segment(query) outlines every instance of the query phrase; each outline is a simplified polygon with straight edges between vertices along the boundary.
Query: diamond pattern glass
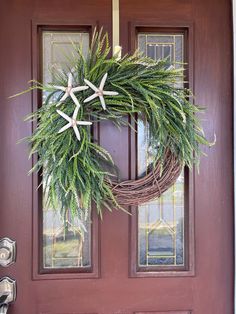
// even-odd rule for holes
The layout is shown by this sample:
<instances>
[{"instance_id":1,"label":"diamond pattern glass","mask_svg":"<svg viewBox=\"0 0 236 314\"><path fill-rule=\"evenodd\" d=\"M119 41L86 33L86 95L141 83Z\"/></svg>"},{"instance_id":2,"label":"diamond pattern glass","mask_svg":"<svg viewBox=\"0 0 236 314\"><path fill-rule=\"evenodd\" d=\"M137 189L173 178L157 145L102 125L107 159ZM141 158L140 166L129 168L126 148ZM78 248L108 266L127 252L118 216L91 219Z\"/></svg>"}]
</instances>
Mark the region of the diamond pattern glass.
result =
<instances>
[{"instance_id":1,"label":"diamond pattern glass","mask_svg":"<svg viewBox=\"0 0 236 314\"><path fill-rule=\"evenodd\" d=\"M158 199L152 201L138 207L138 262L140 267L155 266L163 267L168 266L184 266L184 255L185 257L184 246L185 242L184 235L184 226L185 222L184 209L184 173L182 172L176 183ZM167 66L172 66L176 68L182 68L181 64L184 60L184 50L183 45L184 39L182 34L176 34L140 33L138 36L138 45L141 52L145 55L156 60L166 59L168 62ZM152 162L155 151L151 151L148 145L149 141L148 130L148 125L139 120L138 125L138 175L142 176L147 170L148 165ZM181 81L179 84L182 85Z\"/></svg>"},{"instance_id":2,"label":"diamond pattern glass","mask_svg":"<svg viewBox=\"0 0 236 314\"><path fill-rule=\"evenodd\" d=\"M62 217L58 211L54 210L47 205L45 199L43 199L43 269L49 269L72 268L82 268L91 266L91 224L88 222L85 227L88 231L84 234L82 234L79 227L80 221L71 218L69 210L66 214L66 217ZM86 56L89 44L89 34L84 32L53 32L45 31L42 38L43 50L43 84L52 83L54 79L55 71L64 71L66 74L71 68L73 63L73 59L76 53L75 50L74 45L83 44L83 51ZM43 94L43 100L45 100L47 96L45 91Z\"/></svg>"}]
</instances>

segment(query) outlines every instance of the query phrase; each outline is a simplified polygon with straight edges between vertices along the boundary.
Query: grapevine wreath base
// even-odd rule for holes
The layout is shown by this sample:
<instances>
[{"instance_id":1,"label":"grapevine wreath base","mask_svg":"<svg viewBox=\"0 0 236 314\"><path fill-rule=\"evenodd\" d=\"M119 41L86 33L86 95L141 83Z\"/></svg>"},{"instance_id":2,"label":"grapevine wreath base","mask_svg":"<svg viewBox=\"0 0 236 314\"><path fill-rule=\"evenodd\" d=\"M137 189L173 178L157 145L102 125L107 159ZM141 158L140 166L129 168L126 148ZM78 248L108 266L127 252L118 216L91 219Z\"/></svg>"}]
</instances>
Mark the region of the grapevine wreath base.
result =
<instances>
[{"instance_id":1,"label":"grapevine wreath base","mask_svg":"<svg viewBox=\"0 0 236 314\"><path fill-rule=\"evenodd\" d=\"M156 166L148 174L141 178L136 180L129 180L119 183L112 181L110 183L112 191L116 198L119 204L125 206L137 206L145 203L154 199L158 198L167 190L173 185L181 173L182 167L177 158L167 149L163 164L162 162L157 162Z\"/></svg>"}]
</instances>

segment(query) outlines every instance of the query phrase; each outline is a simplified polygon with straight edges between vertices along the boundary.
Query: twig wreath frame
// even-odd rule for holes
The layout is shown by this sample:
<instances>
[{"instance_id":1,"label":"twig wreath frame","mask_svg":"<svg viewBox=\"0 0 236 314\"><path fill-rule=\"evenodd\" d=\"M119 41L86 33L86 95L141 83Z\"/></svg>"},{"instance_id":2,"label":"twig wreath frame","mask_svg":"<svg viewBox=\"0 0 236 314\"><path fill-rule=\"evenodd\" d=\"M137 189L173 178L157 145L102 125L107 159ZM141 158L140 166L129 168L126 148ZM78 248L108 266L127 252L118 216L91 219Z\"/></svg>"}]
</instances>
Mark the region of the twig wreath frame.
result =
<instances>
[{"instance_id":1,"label":"twig wreath frame","mask_svg":"<svg viewBox=\"0 0 236 314\"><path fill-rule=\"evenodd\" d=\"M82 54L82 46L75 47L77 55L70 73L66 73L58 71L55 76L55 82L45 86L35 81L29 90L38 89L48 92L47 99L43 105L26 118L30 121L36 121L37 125L32 135L26 138L31 147L30 155L37 154L38 159L31 171L42 171L43 191L48 203L55 209L60 209L63 215L69 209L72 214L77 216L82 220L87 219L91 201L95 202L98 215L102 216L103 209L121 208L125 205L138 205L158 197L175 182L184 166L191 168L194 163L198 163L201 152L199 144L210 145L205 137L198 118L196 114L201 110L191 102L192 95L190 90L179 86L179 82L184 80L184 69L173 69L166 60L155 61L136 52L132 55L126 55L118 60L117 56L108 57L111 49L109 44L108 35L95 31L86 57ZM92 124L100 121L109 120L119 127L128 123L123 117L129 115L137 124L137 116L147 122L149 126L149 145L156 153L148 174L136 180L121 182L116 182L117 170L109 153L94 140L90 129Z\"/></svg>"}]
</instances>

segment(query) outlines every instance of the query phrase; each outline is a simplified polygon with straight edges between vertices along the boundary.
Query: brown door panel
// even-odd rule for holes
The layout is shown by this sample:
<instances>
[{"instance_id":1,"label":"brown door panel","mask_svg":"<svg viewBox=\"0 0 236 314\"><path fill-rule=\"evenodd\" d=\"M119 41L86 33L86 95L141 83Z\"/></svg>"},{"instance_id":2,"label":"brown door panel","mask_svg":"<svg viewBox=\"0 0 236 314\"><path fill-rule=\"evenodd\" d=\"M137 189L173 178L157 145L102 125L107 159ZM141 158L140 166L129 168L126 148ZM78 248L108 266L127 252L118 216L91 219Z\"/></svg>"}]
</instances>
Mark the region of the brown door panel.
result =
<instances>
[{"instance_id":1,"label":"brown door panel","mask_svg":"<svg viewBox=\"0 0 236 314\"><path fill-rule=\"evenodd\" d=\"M17 262L8 268L0 268L0 277L8 275L16 279L18 286L16 303L10 306L9 313L16 314L145 314L233 314L233 179L232 118L233 114L232 93L232 43L231 2L227 0L216 1L206 0L158 0L120 0L120 42L124 53L132 51L137 44L137 35L140 30L145 31L159 30L164 32L179 29L186 31L186 49L190 84L196 96L195 102L206 107L203 125L207 138L212 139L216 132L217 142L213 149L203 148L209 157L202 157L199 173L192 173L192 182L190 194L194 214L189 229L192 234L192 272L186 273L173 270L171 278L164 275L160 277L146 275L131 277L131 255L135 248L132 244L131 218L122 212L114 210L112 214L105 212L103 221L98 223L96 240L98 259L97 271L94 277L82 278L77 273L43 274L38 273L39 259L37 244L37 207L34 199L35 191L32 187L32 177L26 176L32 164L28 157L28 149L26 144L15 145L17 141L31 133L31 125L23 122L23 118L31 111L37 99L29 93L13 99L7 99L11 95L25 89L29 80L39 73L38 56L40 45L38 38L40 29L59 30L86 27L103 26L112 38L112 0L80 0L76 1L64 0L57 1L35 0L7 1L3 0L0 5L1 15L0 101L1 105L0 122L1 143L0 164L1 170L0 193L0 237L9 237L17 241ZM134 174L135 148L129 140L130 134L127 128L118 131L108 121L100 126L100 143L111 152L120 168L122 177L126 178Z\"/></svg>"}]
</instances>

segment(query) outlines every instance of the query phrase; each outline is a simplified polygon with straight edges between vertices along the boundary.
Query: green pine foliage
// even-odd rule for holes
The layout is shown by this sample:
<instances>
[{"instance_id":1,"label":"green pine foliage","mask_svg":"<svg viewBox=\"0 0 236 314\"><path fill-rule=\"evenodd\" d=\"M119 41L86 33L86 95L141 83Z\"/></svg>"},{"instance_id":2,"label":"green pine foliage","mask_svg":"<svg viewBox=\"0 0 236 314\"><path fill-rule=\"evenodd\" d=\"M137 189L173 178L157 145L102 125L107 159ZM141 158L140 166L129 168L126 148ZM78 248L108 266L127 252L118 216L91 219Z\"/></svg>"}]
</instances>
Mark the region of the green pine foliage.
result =
<instances>
[{"instance_id":1,"label":"green pine foliage","mask_svg":"<svg viewBox=\"0 0 236 314\"><path fill-rule=\"evenodd\" d=\"M77 53L76 60L73 60L73 72L74 86L85 85L84 77L98 87L104 74L108 73L105 90L117 91L120 95L114 96L105 96L107 110L103 110L98 97L88 103L83 103L84 99L93 94L91 89L86 90L75 94L81 105L77 119L95 122L106 120L111 120L119 127L126 123L124 117L128 114L136 121L138 117L148 122L150 135L150 145L154 148L158 147L154 163L158 161L164 162L165 149L169 148L177 157L182 165L191 168L194 163L198 162L201 152L199 144L211 145L205 138L196 114L200 109L191 102L191 92L187 89L179 87L179 82L184 80L183 69L170 68L166 60L157 61L141 56L137 51L132 55L126 55L119 60L115 56L110 57L111 50L107 34L103 35L102 31L94 33L87 57L82 54L82 47L74 46ZM56 106L63 94L58 94L52 84L45 86L35 82L30 89L42 89L49 93L46 102L35 112L27 118L36 122L37 126L33 133L27 140L31 146L31 154L37 154L38 160L31 171L42 171L44 192L50 205L56 209L60 208L62 214L69 208L74 215L84 216L90 207L92 201L96 204L97 212L101 217L103 208L111 209L120 207L108 183L110 174L115 175L116 168L109 153L94 141L91 131L91 127L79 127L82 141L78 141L72 128L58 134L58 130L67 123L56 111ZM71 117L76 106L69 96L58 108ZM67 86L67 73L57 72L54 85Z\"/></svg>"}]
</instances>

